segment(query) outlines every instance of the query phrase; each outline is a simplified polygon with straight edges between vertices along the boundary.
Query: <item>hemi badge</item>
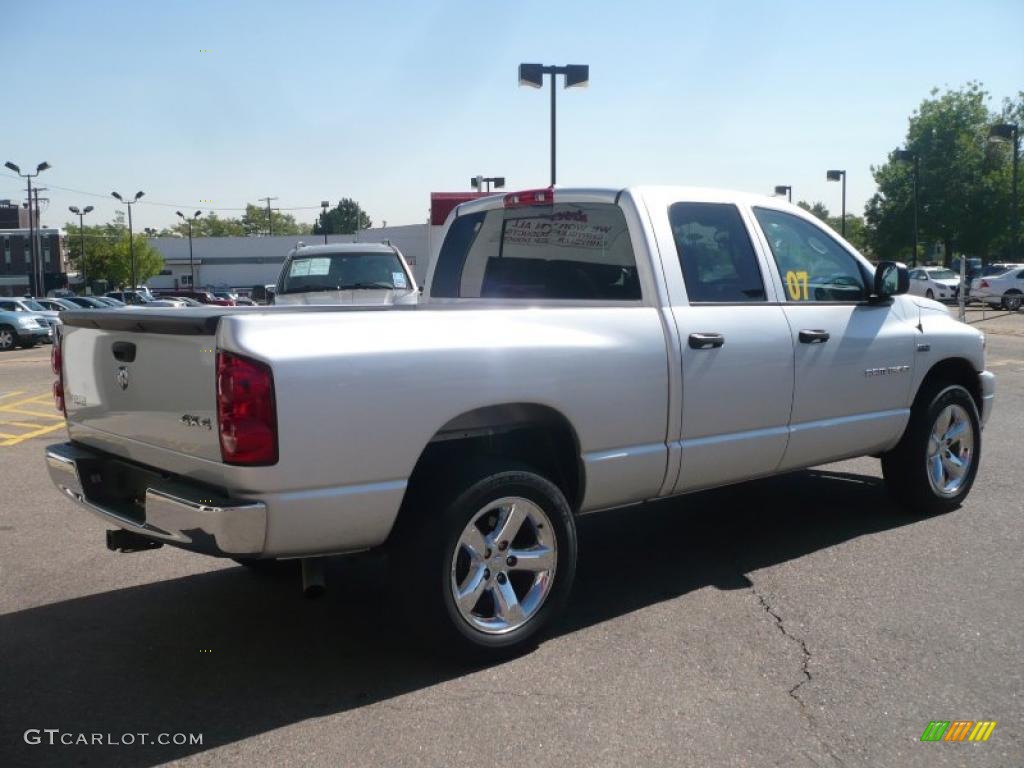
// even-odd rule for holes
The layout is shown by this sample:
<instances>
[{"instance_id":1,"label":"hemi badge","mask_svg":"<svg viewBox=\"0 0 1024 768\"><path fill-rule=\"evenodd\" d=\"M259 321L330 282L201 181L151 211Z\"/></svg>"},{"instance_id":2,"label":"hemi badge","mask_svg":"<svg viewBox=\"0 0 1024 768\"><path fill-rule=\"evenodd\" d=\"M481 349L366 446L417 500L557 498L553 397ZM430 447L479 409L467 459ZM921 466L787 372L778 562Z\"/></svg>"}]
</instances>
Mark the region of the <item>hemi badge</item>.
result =
<instances>
[{"instance_id":1,"label":"hemi badge","mask_svg":"<svg viewBox=\"0 0 1024 768\"><path fill-rule=\"evenodd\" d=\"M926 352L930 351L930 344L919 343L916 348L918 352Z\"/></svg>"}]
</instances>

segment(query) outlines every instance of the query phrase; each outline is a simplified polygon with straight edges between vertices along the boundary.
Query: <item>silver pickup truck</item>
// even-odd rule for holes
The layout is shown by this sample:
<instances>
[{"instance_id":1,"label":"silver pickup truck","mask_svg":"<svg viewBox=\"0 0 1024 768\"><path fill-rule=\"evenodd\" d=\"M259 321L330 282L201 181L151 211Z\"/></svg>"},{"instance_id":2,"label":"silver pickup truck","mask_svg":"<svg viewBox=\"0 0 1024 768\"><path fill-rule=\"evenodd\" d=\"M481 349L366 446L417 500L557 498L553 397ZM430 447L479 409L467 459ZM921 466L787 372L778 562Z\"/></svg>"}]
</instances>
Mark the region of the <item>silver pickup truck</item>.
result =
<instances>
[{"instance_id":1,"label":"silver pickup truck","mask_svg":"<svg viewBox=\"0 0 1024 768\"><path fill-rule=\"evenodd\" d=\"M778 199L691 188L639 187L622 189L537 189L474 200L452 211L419 306L198 308L134 313L94 311L65 313L60 343L54 346L55 400L65 413L70 441L46 449L49 470L58 490L108 523L108 547L129 552L167 544L256 566L272 559L301 558L312 574L320 556L385 547L417 633L466 650L500 654L523 647L563 609L573 581L577 550L575 521L579 515L864 455L878 456L891 493L910 510L928 514L955 508L970 491L980 460L981 430L994 402L994 376L984 369L984 337L931 300L907 295L907 270L893 261L873 266L819 220Z\"/></svg>"}]
</instances>

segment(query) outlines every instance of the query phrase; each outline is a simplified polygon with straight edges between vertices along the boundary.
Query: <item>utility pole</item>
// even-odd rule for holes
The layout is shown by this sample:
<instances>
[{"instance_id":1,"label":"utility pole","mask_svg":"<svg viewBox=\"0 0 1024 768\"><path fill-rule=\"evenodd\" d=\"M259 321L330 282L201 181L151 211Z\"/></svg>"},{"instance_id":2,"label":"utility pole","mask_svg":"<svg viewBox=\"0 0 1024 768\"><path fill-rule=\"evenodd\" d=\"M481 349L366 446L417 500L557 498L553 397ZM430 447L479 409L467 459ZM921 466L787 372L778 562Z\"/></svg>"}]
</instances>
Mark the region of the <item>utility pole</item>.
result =
<instances>
[{"instance_id":1,"label":"utility pole","mask_svg":"<svg viewBox=\"0 0 1024 768\"><path fill-rule=\"evenodd\" d=\"M271 237L273 235L272 218L271 201L279 198L268 196L264 198L258 198L262 201L266 201L266 208L268 224L268 233Z\"/></svg>"},{"instance_id":2,"label":"utility pole","mask_svg":"<svg viewBox=\"0 0 1024 768\"><path fill-rule=\"evenodd\" d=\"M45 286L43 254L43 250L41 240L41 217L39 205L39 192L48 189L36 187L33 191L34 195L35 207L37 225L35 230L36 262L38 296L45 296L46 291ZM50 202L45 197L44 202Z\"/></svg>"}]
</instances>

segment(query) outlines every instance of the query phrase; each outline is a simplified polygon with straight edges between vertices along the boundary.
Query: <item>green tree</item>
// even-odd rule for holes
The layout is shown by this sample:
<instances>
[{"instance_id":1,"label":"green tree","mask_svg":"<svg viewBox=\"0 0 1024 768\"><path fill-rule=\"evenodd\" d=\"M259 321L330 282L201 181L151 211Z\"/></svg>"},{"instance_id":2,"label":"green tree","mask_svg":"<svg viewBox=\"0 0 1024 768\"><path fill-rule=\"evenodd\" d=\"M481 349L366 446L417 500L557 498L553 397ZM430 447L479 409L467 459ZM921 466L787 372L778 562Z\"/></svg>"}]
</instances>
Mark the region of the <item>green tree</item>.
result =
<instances>
[{"instance_id":1,"label":"green tree","mask_svg":"<svg viewBox=\"0 0 1024 768\"><path fill-rule=\"evenodd\" d=\"M122 217L115 215L115 219L107 224L84 227L85 252L86 256L83 264L81 249L82 238L77 223L68 222L64 227L69 233L69 257L79 271L84 267L90 281L104 279L111 287L128 285L131 280L131 252L128 232ZM149 245L147 237L143 234L135 234L132 240L134 247L136 279L140 285L163 269L163 258L157 250Z\"/></svg>"},{"instance_id":2,"label":"green tree","mask_svg":"<svg viewBox=\"0 0 1024 768\"><path fill-rule=\"evenodd\" d=\"M355 200L348 198L343 198L336 207L327 211L325 216L323 213L313 225L311 234L353 234L360 230L369 228L373 225L370 218Z\"/></svg>"},{"instance_id":3,"label":"green tree","mask_svg":"<svg viewBox=\"0 0 1024 768\"><path fill-rule=\"evenodd\" d=\"M241 219L241 225L246 235L268 234L268 228L267 209L250 203L246 207L245 213ZM296 222L294 216L279 211L271 210L271 229L274 235L288 235L309 234L309 228Z\"/></svg>"},{"instance_id":4,"label":"green tree","mask_svg":"<svg viewBox=\"0 0 1024 768\"><path fill-rule=\"evenodd\" d=\"M988 137L990 126L1001 117L988 108L989 95L978 82L971 82L959 90L933 91L910 117L905 146L919 158L918 227L920 242L942 242L947 265L955 250L984 258L1003 248L1008 240L1010 197L1009 153L993 146ZM891 153L885 164L871 168L878 190L865 207L868 241L879 256L907 258L910 254L913 232L913 167L911 163L898 162ZM1024 98L1019 93L1017 102L1004 103L1003 114L1020 114Z\"/></svg>"}]
</instances>

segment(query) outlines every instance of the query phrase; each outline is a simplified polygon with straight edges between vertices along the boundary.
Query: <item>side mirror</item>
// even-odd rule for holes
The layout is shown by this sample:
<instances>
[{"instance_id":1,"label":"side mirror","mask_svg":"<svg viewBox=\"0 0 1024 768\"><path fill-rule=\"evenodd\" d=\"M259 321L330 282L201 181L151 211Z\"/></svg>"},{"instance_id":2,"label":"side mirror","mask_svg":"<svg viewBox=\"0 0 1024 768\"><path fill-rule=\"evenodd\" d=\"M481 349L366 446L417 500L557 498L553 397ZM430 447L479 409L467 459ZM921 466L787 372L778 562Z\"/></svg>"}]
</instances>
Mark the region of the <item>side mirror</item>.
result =
<instances>
[{"instance_id":1,"label":"side mirror","mask_svg":"<svg viewBox=\"0 0 1024 768\"><path fill-rule=\"evenodd\" d=\"M875 269L873 293L876 298L886 298L908 292L909 288L909 274L905 265L899 262L887 261L880 261Z\"/></svg>"}]
</instances>

